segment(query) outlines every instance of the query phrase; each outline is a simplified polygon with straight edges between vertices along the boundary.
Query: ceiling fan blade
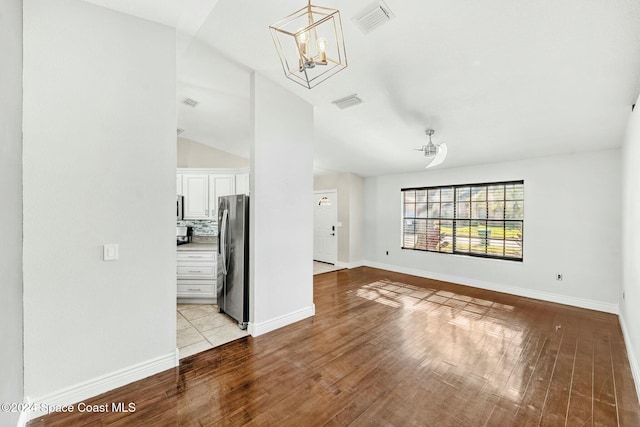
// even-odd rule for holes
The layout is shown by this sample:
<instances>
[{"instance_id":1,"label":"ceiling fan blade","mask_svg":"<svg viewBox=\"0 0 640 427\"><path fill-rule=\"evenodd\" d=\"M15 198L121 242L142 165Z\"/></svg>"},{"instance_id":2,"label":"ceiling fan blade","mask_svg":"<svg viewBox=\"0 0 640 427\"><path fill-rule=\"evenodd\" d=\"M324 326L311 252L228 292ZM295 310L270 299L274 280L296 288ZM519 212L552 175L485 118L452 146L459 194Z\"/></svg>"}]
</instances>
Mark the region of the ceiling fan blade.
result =
<instances>
[{"instance_id":1,"label":"ceiling fan blade","mask_svg":"<svg viewBox=\"0 0 640 427\"><path fill-rule=\"evenodd\" d=\"M447 156L448 151L446 143L443 143L438 146L438 152L431 162L424 168L429 168L437 166L444 162Z\"/></svg>"}]
</instances>

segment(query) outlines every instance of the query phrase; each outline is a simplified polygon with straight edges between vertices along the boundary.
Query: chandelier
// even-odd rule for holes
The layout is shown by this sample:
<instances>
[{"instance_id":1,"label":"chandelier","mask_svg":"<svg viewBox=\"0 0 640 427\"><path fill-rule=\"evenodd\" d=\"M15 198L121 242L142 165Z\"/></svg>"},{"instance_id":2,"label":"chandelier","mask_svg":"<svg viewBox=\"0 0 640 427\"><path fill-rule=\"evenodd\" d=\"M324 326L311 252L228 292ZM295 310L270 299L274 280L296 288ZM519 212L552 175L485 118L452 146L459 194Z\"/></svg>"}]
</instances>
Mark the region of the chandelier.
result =
<instances>
[{"instance_id":1,"label":"chandelier","mask_svg":"<svg viewBox=\"0 0 640 427\"><path fill-rule=\"evenodd\" d=\"M307 6L295 12L269 27L286 77L303 86L310 89L347 67L347 61L340 15L339 10L312 5L310 0Z\"/></svg>"}]
</instances>

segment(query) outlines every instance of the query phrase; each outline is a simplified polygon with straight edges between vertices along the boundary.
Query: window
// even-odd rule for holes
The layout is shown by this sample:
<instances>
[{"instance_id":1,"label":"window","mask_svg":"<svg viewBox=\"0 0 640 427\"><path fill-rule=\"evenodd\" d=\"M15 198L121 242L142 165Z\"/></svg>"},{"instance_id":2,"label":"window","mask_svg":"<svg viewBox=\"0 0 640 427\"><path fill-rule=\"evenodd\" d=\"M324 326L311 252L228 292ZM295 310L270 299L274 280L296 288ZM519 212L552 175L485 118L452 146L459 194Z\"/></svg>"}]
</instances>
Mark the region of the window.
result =
<instances>
[{"instance_id":1,"label":"window","mask_svg":"<svg viewBox=\"0 0 640 427\"><path fill-rule=\"evenodd\" d=\"M402 189L403 209L402 248L426 251L515 260L523 260L524 185L523 181Z\"/></svg>"}]
</instances>

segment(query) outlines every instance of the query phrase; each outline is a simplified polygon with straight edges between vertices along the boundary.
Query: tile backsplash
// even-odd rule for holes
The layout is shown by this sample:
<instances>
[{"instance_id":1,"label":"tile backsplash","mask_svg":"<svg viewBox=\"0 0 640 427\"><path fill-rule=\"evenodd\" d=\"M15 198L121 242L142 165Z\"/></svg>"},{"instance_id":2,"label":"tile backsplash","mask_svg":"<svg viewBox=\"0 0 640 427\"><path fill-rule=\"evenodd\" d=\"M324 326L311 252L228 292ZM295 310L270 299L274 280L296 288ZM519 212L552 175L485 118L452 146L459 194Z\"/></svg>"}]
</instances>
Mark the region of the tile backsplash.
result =
<instances>
[{"instance_id":1,"label":"tile backsplash","mask_svg":"<svg viewBox=\"0 0 640 427\"><path fill-rule=\"evenodd\" d=\"M217 222L212 220L181 220L177 222L177 226L187 226L192 227L192 236L217 236L218 230Z\"/></svg>"}]
</instances>

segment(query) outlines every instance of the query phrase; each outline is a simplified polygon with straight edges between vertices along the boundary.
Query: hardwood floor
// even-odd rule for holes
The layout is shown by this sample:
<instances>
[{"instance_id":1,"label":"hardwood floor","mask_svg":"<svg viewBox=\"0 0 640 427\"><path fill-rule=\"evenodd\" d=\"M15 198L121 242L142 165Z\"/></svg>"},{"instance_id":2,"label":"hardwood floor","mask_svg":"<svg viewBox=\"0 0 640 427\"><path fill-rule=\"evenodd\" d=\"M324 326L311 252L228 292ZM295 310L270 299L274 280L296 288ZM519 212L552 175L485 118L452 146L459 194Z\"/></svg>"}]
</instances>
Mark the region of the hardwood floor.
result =
<instances>
[{"instance_id":1,"label":"hardwood floor","mask_svg":"<svg viewBox=\"0 0 640 427\"><path fill-rule=\"evenodd\" d=\"M91 404L135 403L135 412L53 414L30 422L29 426L215 426L219 425L282 426L578 426L640 426L640 410L617 316L363 267L314 276L316 316L259 337L247 337L181 360L180 366L86 401Z\"/></svg>"}]
</instances>

